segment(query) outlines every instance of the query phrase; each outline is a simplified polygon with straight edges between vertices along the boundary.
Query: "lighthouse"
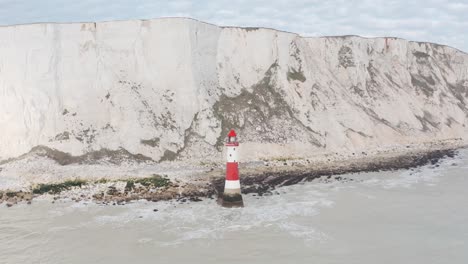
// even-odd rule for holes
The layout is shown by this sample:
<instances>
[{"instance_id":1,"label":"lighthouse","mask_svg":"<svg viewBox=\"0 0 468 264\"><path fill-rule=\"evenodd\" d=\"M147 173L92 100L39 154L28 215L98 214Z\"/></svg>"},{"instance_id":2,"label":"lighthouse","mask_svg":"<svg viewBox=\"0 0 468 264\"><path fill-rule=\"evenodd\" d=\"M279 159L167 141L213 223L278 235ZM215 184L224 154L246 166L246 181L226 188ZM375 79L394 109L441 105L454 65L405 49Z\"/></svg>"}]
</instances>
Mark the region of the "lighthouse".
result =
<instances>
[{"instance_id":1,"label":"lighthouse","mask_svg":"<svg viewBox=\"0 0 468 264\"><path fill-rule=\"evenodd\" d=\"M226 176L224 192L222 196L222 206L227 207L243 207L243 201L241 193L239 177L238 161L238 157L239 143L237 140L237 136L234 130L230 130L227 136L226 149L227 157L226 172Z\"/></svg>"}]
</instances>

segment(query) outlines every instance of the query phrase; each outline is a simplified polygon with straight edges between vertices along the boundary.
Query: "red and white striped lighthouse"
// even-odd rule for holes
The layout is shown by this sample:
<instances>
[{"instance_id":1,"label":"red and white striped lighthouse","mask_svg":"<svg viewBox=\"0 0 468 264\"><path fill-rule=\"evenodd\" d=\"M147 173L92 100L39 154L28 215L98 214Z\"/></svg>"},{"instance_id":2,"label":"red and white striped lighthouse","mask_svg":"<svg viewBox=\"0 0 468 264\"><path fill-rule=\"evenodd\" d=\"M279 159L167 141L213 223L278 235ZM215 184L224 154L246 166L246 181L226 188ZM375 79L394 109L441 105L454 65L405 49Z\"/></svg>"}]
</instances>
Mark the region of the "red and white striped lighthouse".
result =
<instances>
[{"instance_id":1,"label":"red and white striped lighthouse","mask_svg":"<svg viewBox=\"0 0 468 264\"><path fill-rule=\"evenodd\" d=\"M243 201L241 193L239 176L238 161L238 153L239 143L237 140L237 136L234 130L230 130L226 144L227 152L226 178L224 191L222 199L222 205L226 207L243 207Z\"/></svg>"}]
</instances>

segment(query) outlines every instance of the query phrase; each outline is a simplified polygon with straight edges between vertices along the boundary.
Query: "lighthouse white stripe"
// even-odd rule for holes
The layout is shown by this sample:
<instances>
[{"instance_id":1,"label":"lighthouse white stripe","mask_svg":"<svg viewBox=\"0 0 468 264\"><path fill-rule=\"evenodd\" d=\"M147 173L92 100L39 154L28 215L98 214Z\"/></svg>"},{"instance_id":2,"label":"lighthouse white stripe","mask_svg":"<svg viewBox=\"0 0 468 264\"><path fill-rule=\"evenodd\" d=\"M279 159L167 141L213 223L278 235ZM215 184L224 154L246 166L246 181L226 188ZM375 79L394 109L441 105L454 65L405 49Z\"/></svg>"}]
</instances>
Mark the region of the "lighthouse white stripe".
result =
<instances>
[{"instance_id":1,"label":"lighthouse white stripe","mask_svg":"<svg viewBox=\"0 0 468 264\"><path fill-rule=\"evenodd\" d=\"M240 181L238 180L233 181L227 180L225 182L225 189L240 189Z\"/></svg>"},{"instance_id":2,"label":"lighthouse white stripe","mask_svg":"<svg viewBox=\"0 0 468 264\"><path fill-rule=\"evenodd\" d=\"M228 146L227 149L227 162L238 162L238 154L237 156L238 147L236 146Z\"/></svg>"}]
</instances>

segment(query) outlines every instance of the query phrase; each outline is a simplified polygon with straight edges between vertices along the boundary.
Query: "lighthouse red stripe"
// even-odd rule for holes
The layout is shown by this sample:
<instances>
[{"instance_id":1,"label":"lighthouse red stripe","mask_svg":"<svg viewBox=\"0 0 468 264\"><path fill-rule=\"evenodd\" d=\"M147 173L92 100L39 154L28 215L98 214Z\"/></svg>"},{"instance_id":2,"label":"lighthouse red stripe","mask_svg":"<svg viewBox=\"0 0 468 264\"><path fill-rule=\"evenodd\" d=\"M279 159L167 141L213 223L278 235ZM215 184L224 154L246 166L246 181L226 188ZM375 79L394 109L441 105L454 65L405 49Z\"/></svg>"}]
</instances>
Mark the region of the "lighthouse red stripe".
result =
<instances>
[{"instance_id":1,"label":"lighthouse red stripe","mask_svg":"<svg viewBox=\"0 0 468 264\"><path fill-rule=\"evenodd\" d=\"M239 180L238 165L238 163L236 162L228 162L226 168L226 180Z\"/></svg>"}]
</instances>

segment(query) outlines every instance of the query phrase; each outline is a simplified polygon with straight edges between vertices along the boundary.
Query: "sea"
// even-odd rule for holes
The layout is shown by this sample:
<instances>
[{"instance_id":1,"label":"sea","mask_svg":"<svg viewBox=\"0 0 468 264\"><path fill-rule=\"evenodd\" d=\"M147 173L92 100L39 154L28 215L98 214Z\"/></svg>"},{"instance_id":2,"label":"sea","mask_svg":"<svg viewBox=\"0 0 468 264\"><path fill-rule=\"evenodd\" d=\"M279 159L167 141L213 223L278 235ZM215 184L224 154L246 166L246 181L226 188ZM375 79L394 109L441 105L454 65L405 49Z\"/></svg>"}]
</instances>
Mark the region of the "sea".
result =
<instances>
[{"instance_id":1,"label":"sea","mask_svg":"<svg viewBox=\"0 0 468 264\"><path fill-rule=\"evenodd\" d=\"M340 180L323 178L292 186L278 188L269 195L260 196L251 194L243 196L245 208L222 208L214 200L208 199L198 202L156 202L138 201L124 205L102 205L86 202L77 203L64 200L52 202L46 199L34 200L31 205L21 204L8 208L4 204L0 206L0 263L133 263L237 263L373 263L422 263L468 264L468 150L462 149L455 158L447 158L438 163L408 170L363 173L342 175Z\"/></svg>"}]
</instances>

